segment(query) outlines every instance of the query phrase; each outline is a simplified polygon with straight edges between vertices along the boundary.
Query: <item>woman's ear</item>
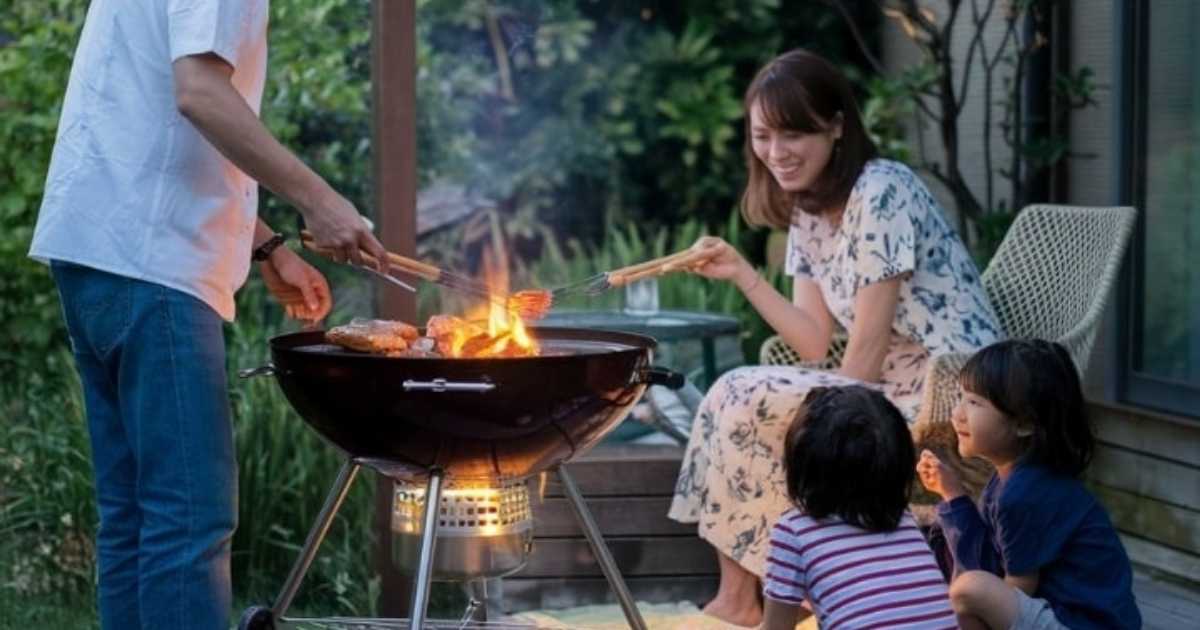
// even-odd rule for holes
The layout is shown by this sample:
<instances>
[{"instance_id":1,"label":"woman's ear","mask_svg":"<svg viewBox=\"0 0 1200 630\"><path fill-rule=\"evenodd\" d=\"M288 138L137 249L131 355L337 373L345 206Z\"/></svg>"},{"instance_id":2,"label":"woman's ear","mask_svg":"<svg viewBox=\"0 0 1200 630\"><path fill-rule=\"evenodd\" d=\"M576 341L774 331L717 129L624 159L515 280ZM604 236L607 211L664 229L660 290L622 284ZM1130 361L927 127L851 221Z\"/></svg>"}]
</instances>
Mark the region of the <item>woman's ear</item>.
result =
<instances>
[{"instance_id":1,"label":"woman's ear","mask_svg":"<svg viewBox=\"0 0 1200 630\"><path fill-rule=\"evenodd\" d=\"M839 110L833 118L831 128L833 140L840 140L843 136L844 118L843 113Z\"/></svg>"},{"instance_id":2,"label":"woman's ear","mask_svg":"<svg viewBox=\"0 0 1200 630\"><path fill-rule=\"evenodd\" d=\"M1034 434L1034 429L1032 424L1027 421L1018 421L1015 432L1016 435L1021 438L1028 438Z\"/></svg>"}]
</instances>

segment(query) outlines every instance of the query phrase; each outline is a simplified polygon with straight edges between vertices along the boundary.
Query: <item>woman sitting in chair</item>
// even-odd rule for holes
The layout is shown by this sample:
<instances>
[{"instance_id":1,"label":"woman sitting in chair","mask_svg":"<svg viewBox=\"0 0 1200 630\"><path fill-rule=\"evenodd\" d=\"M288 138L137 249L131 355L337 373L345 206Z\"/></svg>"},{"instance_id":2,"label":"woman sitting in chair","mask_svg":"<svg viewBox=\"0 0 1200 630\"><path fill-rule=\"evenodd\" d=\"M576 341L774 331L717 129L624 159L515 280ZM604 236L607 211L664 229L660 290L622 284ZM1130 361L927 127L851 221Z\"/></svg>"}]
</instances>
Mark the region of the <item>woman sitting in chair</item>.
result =
<instances>
[{"instance_id":1,"label":"woman sitting in chair","mask_svg":"<svg viewBox=\"0 0 1200 630\"><path fill-rule=\"evenodd\" d=\"M733 624L755 626L763 620L760 590L770 532L777 517L789 507L781 459L785 432L810 388L867 382L881 389L911 423L918 413L926 362L939 353L972 351L995 341L1001 334L980 284L979 272L933 196L908 167L881 157L865 130L848 82L827 60L805 50L793 50L775 59L761 69L745 93L748 181L740 206L747 223L788 231L785 271L794 277L791 300L775 290L741 254L720 238L704 237L692 249L711 254L693 270L707 278L733 281L763 317L806 360L823 360L837 323L850 334L841 367L835 372L780 366L750 366L724 374L705 395L693 426L669 517L680 522L699 522L699 534L717 549L721 571L719 590L704 612Z\"/></svg>"}]
</instances>

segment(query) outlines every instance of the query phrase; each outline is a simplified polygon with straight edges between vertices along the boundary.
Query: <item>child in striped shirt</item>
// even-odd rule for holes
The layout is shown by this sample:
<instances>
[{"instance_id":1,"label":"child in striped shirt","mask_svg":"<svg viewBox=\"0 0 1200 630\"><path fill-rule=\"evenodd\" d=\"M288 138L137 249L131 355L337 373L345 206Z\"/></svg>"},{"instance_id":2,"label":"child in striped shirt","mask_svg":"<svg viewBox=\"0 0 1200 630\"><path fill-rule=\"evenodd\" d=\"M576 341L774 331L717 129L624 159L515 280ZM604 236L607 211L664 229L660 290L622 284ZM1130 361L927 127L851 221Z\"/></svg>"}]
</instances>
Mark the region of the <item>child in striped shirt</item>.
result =
<instances>
[{"instance_id":1,"label":"child in striped shirt","mask_svg":"<svg viewBox=\"0 0 1200 630\"><path fill-rule=\"evenodd\" d=\"M905 418L882 393L863 385L812 389L787 433L784 465L791 508L780 517L772 530L764 588L764 630L792 630L798 621L815 613L822 629L891 628L910 630L949 630L958 628L948 597L948 587L930 547L907 509L917 455Z\"/></svg>"}]
</instances>

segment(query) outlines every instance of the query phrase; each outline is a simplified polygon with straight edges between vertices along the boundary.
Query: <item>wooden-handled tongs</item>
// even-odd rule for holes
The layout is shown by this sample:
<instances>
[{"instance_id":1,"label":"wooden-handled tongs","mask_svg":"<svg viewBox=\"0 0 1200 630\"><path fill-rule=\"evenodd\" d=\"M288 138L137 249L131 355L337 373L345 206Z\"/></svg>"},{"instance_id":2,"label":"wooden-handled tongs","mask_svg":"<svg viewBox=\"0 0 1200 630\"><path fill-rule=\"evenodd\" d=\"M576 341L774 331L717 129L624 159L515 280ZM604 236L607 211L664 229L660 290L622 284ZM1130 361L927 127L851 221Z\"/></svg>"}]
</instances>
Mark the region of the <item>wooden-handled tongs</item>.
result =
<instances>
[{"instance_id":1,"label":"wooden-handled tongs","mask_svg":"<svg viewBox=\"0 0 1200 630\"><path fill-rule=\"evenodd\" d=\"M588 287L588 294L594 296L615 287L621 287L645 279L659 276L672 272L686 270L706 260L710 255L703 252L699 252L689 249L641 263L605 272Z\"/></svg>"},{"instance_id":2,"label":"wooden-handled tongs","mask_svg":"<svg viewBox=\"0 0 1200 630\"><path fill-rule=\"evenodd\" d=\"M432 283L457 291L477 296L494 302L528 320L535 320L544 317L551 304L550 291L532 290L521 291L512 294L465 275L446 270L399 254L388 252L388 270L396 269ZM304 229L301 233L301 242L308 249L332 259L332 253L327 249L317 246L310 232ZM361 253L365 262L376 272L375 258L363 250ZM389 273L388 278L395 279Z\"/></svg>"}]
</instances>

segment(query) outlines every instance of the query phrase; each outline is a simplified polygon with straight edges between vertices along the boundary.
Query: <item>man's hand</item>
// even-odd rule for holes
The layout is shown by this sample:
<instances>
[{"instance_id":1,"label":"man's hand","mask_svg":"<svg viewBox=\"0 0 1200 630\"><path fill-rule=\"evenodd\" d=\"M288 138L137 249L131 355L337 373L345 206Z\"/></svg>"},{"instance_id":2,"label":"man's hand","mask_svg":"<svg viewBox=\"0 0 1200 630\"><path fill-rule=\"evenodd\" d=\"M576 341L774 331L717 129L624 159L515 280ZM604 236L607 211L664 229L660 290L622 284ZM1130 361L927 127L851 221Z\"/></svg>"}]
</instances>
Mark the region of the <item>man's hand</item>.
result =
<instances>
[{"instance_id":1,"label":"man's hand","mask_svg":"<svg viewBox=\"0 0 1200 630\"><path fill-rule=\"evenodd\" d=\"M317 246L330 251L335 261L357 265L365 265L361 252L366 252L376 259L376 269L387 273L387 252L371 231L371 226L346 198L329 189L326 197L319 205L319 210L308 208L300 208L305 218L305 226L313 236L313 242Z\"/></svg>"},{"instance_id":2,"label":"man's hand","mask_svg":"<svg viewBox=\"0 0 1200 630\"><path fill-rule=\"evenodd\" d=\"M314 327L327 316L332 306L331 292L327 281L322 274L290 249L278 248L259 267L266 285L284 307L287 316L295 319L306 320L309 327Z\"/></svg>"}]
</instances>

